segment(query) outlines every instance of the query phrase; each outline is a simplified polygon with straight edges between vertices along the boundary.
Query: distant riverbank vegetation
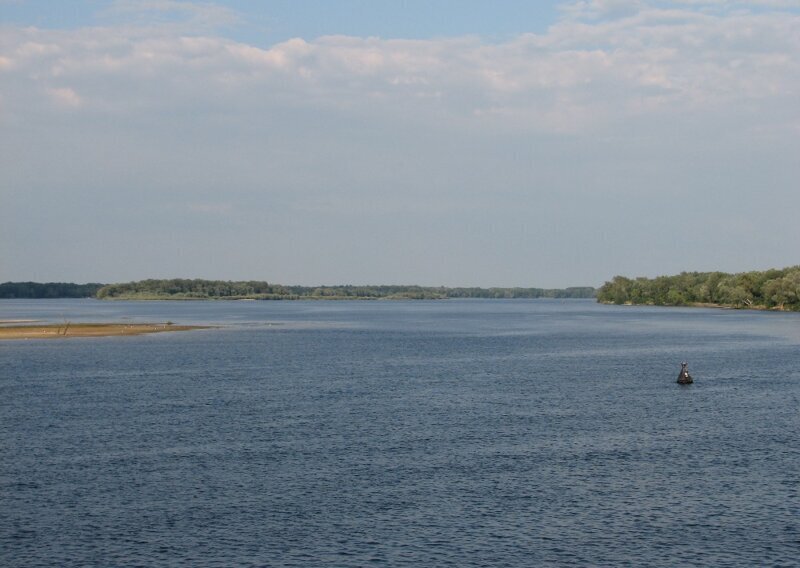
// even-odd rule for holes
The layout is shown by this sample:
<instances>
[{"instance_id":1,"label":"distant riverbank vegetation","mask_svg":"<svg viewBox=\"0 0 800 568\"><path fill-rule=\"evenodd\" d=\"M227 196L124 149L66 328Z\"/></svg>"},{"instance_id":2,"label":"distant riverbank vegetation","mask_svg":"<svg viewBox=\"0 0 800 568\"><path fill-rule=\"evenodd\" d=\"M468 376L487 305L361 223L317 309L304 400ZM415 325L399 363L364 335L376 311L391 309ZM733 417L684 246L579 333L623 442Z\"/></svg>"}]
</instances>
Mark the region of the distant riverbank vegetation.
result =
<instances>
[{"instance_id":1,"label":"distant riverbank vegetation","mask_svg":"<svg viewBox=\"0 0 800 568\"><path fill-rule=\"evenodd\" d=\"M231 281L192 279L152 279L116 284L98 284L8 282L0 284L0 299L66 298L93 298L115 300L288 300L419 299L474 298L504 299L523 298L595 298L602 303L677 306L712 306L800 311L800 265L788 268L732 274L720 272L684 272L677 275L652 278L616 276L598 289L591 287L572 287L561 289L530 288L428 287L412 285L387 285L365 286L345 285L309 287L275 284L262 281Z\"/></svg>"},{"instance_id":2,"label":"distant riverbank vegetation","mask_svg":"<svg viewBox=\"0 0 800 568\"><path fill-rule=\"evenodd\" d=\"M0 298L5 299L80 298L94 297L99 289L105 285L98 283L79 284L69 283L48 283L26 282L7 282L0 284Z\"/></svg>"},{"instance_id":3,"label":"distant riverbank vegetation","mask_svg":"<svg viewBox=\"0 0 800 568\"><path fill-rule=\"evenodd\" d=\"M595 289L591 287L577 287L562 289L522 288L464 288L426 287L411 285L395 285L361 286L345 285L312 287L283 285L257 281L229 281L190 279L150 280L103 286L97 291L96 297L100 299L130 299L141 300L184 299L188 300L217 299L293 300L302 299L434 299L459 298L594 298Z\"/></svg>"},{"instance_id":4,"label":"distant riverbank vegetation","mask_svg":"<svg viewBox=\"0 0 800 568\"><path fill-rule=\"evenodd\" d=\"M672 276L660 276L652 279L641 277L633 279L622 276L616 276L597 290L597 298L600 302L618 304L634 304L680 306L687 305L702 305L740 308L800 311L800 265L788 268L732 274L720 272L685 272Z\"/></svg>"}]
</instances>

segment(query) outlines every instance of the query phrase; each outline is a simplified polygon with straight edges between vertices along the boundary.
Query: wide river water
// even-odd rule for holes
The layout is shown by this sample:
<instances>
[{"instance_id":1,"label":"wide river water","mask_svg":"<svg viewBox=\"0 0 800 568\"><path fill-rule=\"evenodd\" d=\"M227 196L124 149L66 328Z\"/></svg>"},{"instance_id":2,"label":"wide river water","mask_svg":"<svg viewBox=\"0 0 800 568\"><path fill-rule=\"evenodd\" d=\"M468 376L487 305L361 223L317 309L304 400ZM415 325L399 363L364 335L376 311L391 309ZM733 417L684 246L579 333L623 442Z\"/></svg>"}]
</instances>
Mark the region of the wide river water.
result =
<instances>
[{"instance_id":1,"label":"wide river water","mask_svg":"<svg viewBox=\"0 0 800 568\"><path fill-rule=\"evenodd\" d=\"M7 566L567 566L797 566L800 555L800 314L701 309L606 306L583 300L490 300L319 302L104 302L88 300L2 300L0 319L201 323L222 325L216 329L129 337L0 342L0 565ZM675 384L683 360L696 380L690 387Z\"/></svg>"}]
</instances>

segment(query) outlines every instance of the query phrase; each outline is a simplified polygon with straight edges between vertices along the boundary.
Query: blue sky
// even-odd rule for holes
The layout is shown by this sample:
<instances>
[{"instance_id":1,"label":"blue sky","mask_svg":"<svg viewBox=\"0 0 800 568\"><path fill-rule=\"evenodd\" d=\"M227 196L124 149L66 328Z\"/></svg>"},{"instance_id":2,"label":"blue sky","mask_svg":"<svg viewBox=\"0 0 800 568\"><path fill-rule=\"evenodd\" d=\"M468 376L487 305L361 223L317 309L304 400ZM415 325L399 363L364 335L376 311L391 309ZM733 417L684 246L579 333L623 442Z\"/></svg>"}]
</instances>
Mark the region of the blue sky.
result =
<instances>
[{"instance_id":1,"label":"blue sky","mask_svg":"<svg viewBox=\"0 0 800 568\"><path fill-rule=\"evenodd\" d=\"M142 0L56 2L0 0L0 280L122 281L154 277L261 279L290 284L415 283L428 285L543 286L599 285L616 274L652 276L690 270L744 271L797 264L800 159L800 1L727 2L720 0L591 0L564 2L381 1L208 2Z\"/></svg>"},{"instance_id":2,"label":"blue sky","mask_svg":"<svg viewBox=\"0 0 800 568\"><path fill-rule=\"evenodd\" d=\"M223 27L225 35L260 45L267 45L295 37L314 38L325 35L378 36L384 38L432 38L446 36L479 35L501 39L526 32L541 32L558 17L557 2L454 0L337 0L273 0L262 2L247 0L232 0L213 4L228 8L237 20ZM112 0L74 0L67 2L48 0L12 0L3 4L3 22L18 25L65 29L101 25L122 19L114 10L121 4ZM162 13L160 19L176 17Z\"/></svg>"}]
</instances>

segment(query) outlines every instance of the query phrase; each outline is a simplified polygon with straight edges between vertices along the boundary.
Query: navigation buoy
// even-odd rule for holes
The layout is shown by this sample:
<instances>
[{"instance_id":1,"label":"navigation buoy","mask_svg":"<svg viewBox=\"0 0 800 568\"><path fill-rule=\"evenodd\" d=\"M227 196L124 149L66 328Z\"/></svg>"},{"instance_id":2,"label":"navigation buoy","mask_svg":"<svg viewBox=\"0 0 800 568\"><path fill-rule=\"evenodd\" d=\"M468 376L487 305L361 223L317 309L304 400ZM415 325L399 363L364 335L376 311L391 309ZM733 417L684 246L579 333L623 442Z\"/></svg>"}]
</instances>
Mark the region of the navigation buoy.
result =
<instances>
[{"instance_id":1,"label":"navigation buoy","mask_svg":"<svg viewBox=\"0 0 800 568\"><path fill-rule=\"evenodd\" d=\"M681 370L677 380L677 384L690 384L694 382L691 376L688 371L688 364L685 362L681 362Z\"/></svg>"}]
</instances>

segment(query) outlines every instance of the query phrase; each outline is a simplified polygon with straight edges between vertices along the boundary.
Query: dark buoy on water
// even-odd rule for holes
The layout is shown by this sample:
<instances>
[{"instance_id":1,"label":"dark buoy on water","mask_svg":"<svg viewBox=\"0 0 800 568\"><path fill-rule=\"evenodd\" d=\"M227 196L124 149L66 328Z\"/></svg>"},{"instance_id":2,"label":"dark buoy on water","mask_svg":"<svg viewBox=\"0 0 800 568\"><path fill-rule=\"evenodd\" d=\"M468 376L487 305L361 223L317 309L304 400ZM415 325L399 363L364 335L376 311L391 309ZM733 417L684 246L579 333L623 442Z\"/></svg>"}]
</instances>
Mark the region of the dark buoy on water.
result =
<instances>
[{"instance_id":1,"label":"dark buoy on water","mask_svg":"<svg viewBox=\"0 0 800 568\"><path fill-rule=\"evenodd\" d=\"M688 371L688 364L685 362L681 362L681 370L677 380L677 384L690 384L694 382L691 376Z\"/></svg>"}]
</instances>

